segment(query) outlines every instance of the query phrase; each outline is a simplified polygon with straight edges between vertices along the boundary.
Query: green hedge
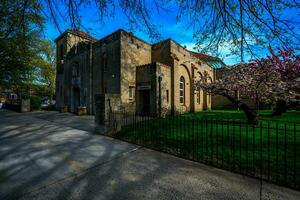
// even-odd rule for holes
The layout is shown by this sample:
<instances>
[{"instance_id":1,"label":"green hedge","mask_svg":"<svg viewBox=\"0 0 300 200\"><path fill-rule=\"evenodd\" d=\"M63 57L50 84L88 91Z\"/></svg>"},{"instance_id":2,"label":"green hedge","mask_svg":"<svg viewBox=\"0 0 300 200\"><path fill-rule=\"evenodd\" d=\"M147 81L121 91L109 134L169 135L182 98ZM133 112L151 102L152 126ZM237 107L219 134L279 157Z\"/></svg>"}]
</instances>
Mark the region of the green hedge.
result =
<instances>
[{"instance_id":1,"label":"green hedge","mask_svg":"<svg viewBox=\"0 0 300 200\"><path fill-rule=\"evenodd\" d=\"M30 98L31 110L39 110L41 107L41 98L37 96L31 96Z\"/></svg>"}]
</instances>

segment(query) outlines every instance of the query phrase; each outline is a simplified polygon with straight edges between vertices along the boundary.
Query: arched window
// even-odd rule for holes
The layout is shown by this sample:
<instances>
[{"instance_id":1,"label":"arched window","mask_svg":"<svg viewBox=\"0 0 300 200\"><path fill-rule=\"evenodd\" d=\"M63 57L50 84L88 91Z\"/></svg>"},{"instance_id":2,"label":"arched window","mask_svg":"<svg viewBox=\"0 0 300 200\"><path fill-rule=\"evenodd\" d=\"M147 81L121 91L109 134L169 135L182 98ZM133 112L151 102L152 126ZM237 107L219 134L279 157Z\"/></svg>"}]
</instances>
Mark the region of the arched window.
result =
<instances>
[{"instance_id":1,"label":"arched window","mask_svg":"<svg viewBox=\"0 0 300 200\"><path fill-rule=\"evenodd\" d=\"M63 55L64 57L64 48L62 43L60 46L60 60L64 60Z\"/></svg>"},{"instance_id":2,"label":"arched window","mask_svg":"<svg viewBox=\"0 0 300 200\"><path fill-rule=\"evenodd\" d=\"M179 98L180 96L180 103L183 103L181 104L185 103L185 80L183 76L181 76L180 79L180 88L179 89L180 93Z\"/></svg>"},{"instance_id":3,"label":"arched window","mask_svg":"<svg viewBox=\"0 0 300 200\"><path fill-rule=\"evenodd\" d=\"M74 77L78 77L79 75L79 63L77 62L76 61L73 65L72 76Z\"/></svg>"},{"instance_id":4,"label":"arched window","mask_svg":"<svg viewBox=\"0 0 300 200\"><path fill-rule=\"evenodd\" d=\"M197 92L197 103L200 104L200 88Z\"/></svg>"},{"instance_id":5,"label":"arched window","mask_svg":"<svg viewBox=\"0 0 300 200\"><path fill-rule=\"evenodd\" d=\"M106 72L107 70L107 54L105 53L103 53L102 58L102 63L103 67L102 65L103 69L103 72Z\"/></svg>"}]
</instances>

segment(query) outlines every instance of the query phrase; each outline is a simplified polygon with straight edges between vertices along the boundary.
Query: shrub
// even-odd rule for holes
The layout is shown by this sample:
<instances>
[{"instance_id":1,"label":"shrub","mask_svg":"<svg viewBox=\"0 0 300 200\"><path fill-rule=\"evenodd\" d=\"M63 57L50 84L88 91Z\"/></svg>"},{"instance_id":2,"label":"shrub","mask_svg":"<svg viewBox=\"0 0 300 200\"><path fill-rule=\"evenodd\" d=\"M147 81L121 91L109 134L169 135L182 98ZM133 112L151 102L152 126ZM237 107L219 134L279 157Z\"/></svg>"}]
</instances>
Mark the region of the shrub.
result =
<instances>
[{"instance_id":1,"label":"shrub","mask_svg":"<svg viewBox=\"0 0 300 200\"><path fill-rule=\"evenodd\" d=\"M39 110L41 107L41 98L37 96L31 96L30 98L31 110Z\"/></svg>"}]
</instances>

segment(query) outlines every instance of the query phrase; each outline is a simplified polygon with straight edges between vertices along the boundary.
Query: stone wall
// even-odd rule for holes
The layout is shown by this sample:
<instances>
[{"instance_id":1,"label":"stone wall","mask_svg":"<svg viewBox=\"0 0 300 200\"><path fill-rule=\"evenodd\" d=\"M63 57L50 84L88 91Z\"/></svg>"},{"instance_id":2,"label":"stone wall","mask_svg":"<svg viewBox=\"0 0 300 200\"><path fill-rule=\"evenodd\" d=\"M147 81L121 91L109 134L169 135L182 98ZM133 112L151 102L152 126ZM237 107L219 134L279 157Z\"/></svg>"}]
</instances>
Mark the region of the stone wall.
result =
<instances>
[{"instance_id":1,"label":"stone wall","mask_svg":"<svg viewBox=\"0 0 300 200\"><path fill-rule=\"evenodd\" d=\"M119 94L105 94L105 107L106 119L107 117L107 113L114 112L122 112L121 107L121 99Z\"/></svg>"},{"instance_id":2,"label":"stone wall","mask_svg":"<svg viewBox=\"0 0 300 200\"><path fill-rule=\"evenodd\" d=\"M162 115L170 114L171 108L171 97L172 93L171 88L171 70L169 66L157 62L146 65L140 66L137 67L136 78L137 85L136 96L136 109L137 113L141 114L145 114ZM149 92L149 109L150 113L146 113L143 109L144 102L144 98L143 96L145 92Z\"/></svg>"},{"instance_id":3,"label":"stone wall","mask_svg":"<svg viewBox=\"0 0 300 200\"><path fill-rule=\"evenodd\" d=\"M30 99L22 99L20 105L21 106L20 111L23 112L30 112L31 110Z\"/></svg>"},{"instance_id":4,"label":"stone wall","mask_svg":"<svg viewBox=\"0 0 300 200\"><path fill-rule=\"evenodd\" d=\"M136 112L139 114L156 114L157 105L156 104L156 78L157 80L156 73L156 63L153 63L145 65L139 66L136 69ZM149 110L150 113L145 113L143 106L145 102L143 96L145 92L149 92L149 96L150 100L149 105L150 103Z\"/></svg>"},{"instance_id":5,"label":"stone wall","mask_svg":"<svg viewBox=\"0 0 300 200\"><path fill-rule=\"evenodd\" d=\"M171 67L160 63L156 63L156 71L157 76L156 81L156 98L157 110L156 112L162 116L168 115L171 114L171 100L172 94L173 96L171 85L172 87L171 76ZM161 77L161 82L159 85L159 77Z\"/></svg>"},{"instance_id":6,"label":"stone wall","mask_svg":"<svg viewBox=\"0 0 300 200\"><path fill-rule=\"evenodd\" d=\"M170 54L174 59L174 73L173 78L174 82L173 89L174 93L173 97L175 112L200 111L204 109L211 109L211 100L209 95L205 95L205 93L194 86L194 83L200 80L201 75L204 75L204 73L208 73L213 80L214 74L212 68L205 63L200 61L199 59L192 55L190 51L187 50L183 47L177 43L171 40L170 43ZM184 76L186 83L186 100L184 104L179 103L179 80L181 76ZM200 91L200 103L197 102L197 95Z\"/></svg>"},{"instance_id":7,"label":"stone wall","mask_svg":"<svg viewBox=\"0 0 300 200\"><path fill-rule=\"evenodd\" d=\"M120 80L121 90L120 92L122 105L125 111L134 112L136 107L135 94L133 94L133 98L129 98L129 87L134 88L133 91L136 91L136 67L142 65L151 63L151 45L137 38L131 34L121 31L121 67L120 65L121 71Z\"/></svg>"},{"instance_id":8,"label":"stone wall","mask_svg":"<svg viewBox=\"0 0 300 200\"><path fill-rule=\"evenodd\" d=\"M67 32L60 38L56 41L57 63L56 86L56 104L58 109L66 105L71 108L72 84L72 71L75 61L80 62L80 68L84 75L84 80L89 80L89 77L85 77L89 73L90 67L88 56L87 57L88 52L80 52L82 53L77 52L79 46L83 43L90 42L90 40L84 38L74 34ZM89 101L91 95L89 85L90 87L90 83L83 82L82 89L82 94L85 93L89 98L81 99L83 103L85 100L85 104L91 104ZM88 106L88 111L90 114L90 109ZM76 48L76 53L74 52ZM63 50L63 52L60 51Z\"/></svg>"},{"instance_id":9,"label":"stone wall","mask_svg":"<svg viewBox=\"0 0 300 200\"><path fill-rule=\"evenodd\" d=\"M67 103L69 107L71 112L76 112L77 108L74 103L75 97L74 91L76 87L80 94L80 98L77 106L82 106L87 107L88 114L92 113L91 83L91 71L90 48L90 44L85 44L85 43L81 45L81 48L77 47L73 47L70 52L65 66L69 69L68 74L69 75L68 82L66 85L69 99L68 97ZM78 67L79 71L78 77L73 77L72 73L75 67Z\"/></svg>"},{"instance_id":10,"label":"stone wall","mask_svg":"<svg viewBox=\"0 0 300 200\"><path fill-rule=\"evenodd\" d=\"M170 47L171 49L170 44L171 40L168 39L160 42L153 45L152 46L151 58L152 62L158 62L169 66L173 66L174 64L174 60L171 56Z\"/></svg>"},{"instance_id":11,"label":"stone wall","mask_svg":"<svg viewBox=\"0 0 300 200\"><path fill-rule=\"evenodd\" d=\"M218 95L213 95L212 98L212 108L217 109L233 109L234 107L233 103L231 102L225 97Z\"/></svg>"},{"instance_id":12,"label":"stone wall","mask_svg":"<svg viewBox=\"0 0 300 200\"><path fill-rule=\"evenodd\" d=\"M195 82L200 81L201 77L206 73L214 80L214 72L212 68L204 62L201 61L196 57L189 51L174 41L170 39L152 45L152 62L154 61L166 64L166 65L171 66L170 78L172 95L170 99L171 105L175 113L178 112L201 111L205 109L211 109L211 97L202 90L193 86ZM185 89L185 103L180 103L179 98L179 81L181 76L183 76L185 80L186 85Z\"/></svg>"},{"instance_id":13,"label":"stone wall","mask_svg":"<svg viewBox=\"0 0 300 200\"><path fill-rule=\"evenodd\" d=\"M93 94L103 94L105 93L110 94L120 94L120 33L121 32L117 31L100 40L93 44Z\"/></svg>"}]
</instances>

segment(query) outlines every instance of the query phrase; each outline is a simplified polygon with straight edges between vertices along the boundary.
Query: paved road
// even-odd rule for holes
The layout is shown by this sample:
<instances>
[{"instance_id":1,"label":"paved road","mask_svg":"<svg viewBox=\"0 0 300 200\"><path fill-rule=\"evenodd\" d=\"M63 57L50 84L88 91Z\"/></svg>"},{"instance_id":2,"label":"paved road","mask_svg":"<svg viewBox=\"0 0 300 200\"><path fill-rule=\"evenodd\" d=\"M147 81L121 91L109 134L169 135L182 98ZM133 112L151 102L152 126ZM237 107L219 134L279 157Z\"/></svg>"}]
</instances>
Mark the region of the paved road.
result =
<instances>
[{"instance_id":1,"label":"paved road","mask_svg":"<svg viewBox=\"0 0 300 200\"><path fill-rule=\"evenodd\" d=\"M260 192L263 199L300 199L299 192L264 182L260 191L260 181L236 174L150 150L107 137L98 135L92 133L94 128L92 117L80 117L69 114L62 114L54 112L40 112L24 114L0 110L0 199L82 199L86 200L93 199L204 199L260 199Z\"/></svg>"}]
</instances>

